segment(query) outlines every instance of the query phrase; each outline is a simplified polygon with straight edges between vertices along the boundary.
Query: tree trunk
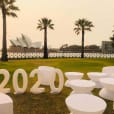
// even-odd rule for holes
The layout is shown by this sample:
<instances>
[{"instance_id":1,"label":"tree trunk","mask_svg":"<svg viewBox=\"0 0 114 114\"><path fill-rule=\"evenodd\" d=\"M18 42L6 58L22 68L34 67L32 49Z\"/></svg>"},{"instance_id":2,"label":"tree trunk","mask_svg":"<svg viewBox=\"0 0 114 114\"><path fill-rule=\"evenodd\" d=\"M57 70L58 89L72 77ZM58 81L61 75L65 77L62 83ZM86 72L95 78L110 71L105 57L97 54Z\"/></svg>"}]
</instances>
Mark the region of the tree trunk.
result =
<instances>
[{"instance_id":1,"label":"tree trunk","mask_svg":"<svg viewBox=\"0 0 114 114\"><path fill-rule=\"evenodd\" d=\"M8 61L7 52L7 47L6 34L6 15L4 6L3 5L2 10L3 24L3 35L2 48L2 55L1 60L4 61Z\"/></svg>"},{"instance_id":2,"label":"tree trunk","mask_svg":"<svg viewBox=\"0 0 114 114\"><path fill-rule=\"evenodd\" d=\"M81 54L81 58L84 58L84 28L82 28L82 43Z\"/></svg>"},{"instance_id":3,"label":"tree trunk","mask_svg":"<svg viewBox=\"0 0 114 114\"><path fill-rule=\"evenodd\" d=\"M45 27L44 32L44 58L48 58L48 54L47 41L47 27Z\"/></svg>"}]
</instances>

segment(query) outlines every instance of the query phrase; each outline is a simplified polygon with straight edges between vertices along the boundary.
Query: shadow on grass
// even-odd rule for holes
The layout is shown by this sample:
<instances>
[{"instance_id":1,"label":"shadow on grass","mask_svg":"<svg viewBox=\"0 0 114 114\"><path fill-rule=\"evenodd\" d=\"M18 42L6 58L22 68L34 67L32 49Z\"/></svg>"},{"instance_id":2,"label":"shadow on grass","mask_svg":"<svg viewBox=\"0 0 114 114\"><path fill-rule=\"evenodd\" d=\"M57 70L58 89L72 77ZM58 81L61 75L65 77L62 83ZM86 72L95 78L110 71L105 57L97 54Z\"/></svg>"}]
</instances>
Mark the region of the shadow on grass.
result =
<instances>
[{"instance_id":1,"label":"shadow on grass","mask_svg":"<svg viewBox=\"0 0 114 114\"><path fill-rule=\"evenodd\" d=\"M65 104L65 99L68 95L66 94L66 90L68 94L70 92L70 88L68 91L68 89L64 89L64 91L58 94L52 94L48 92L40 94L35 95L31 93L26 93L18 95L10 94L8 94L12 97L14 105L14 114L69 114L69 112Z\"/></svg>"},{"instance_id":2,"label":"shadow on grass","mask_svg":"<svg viewBox=\"0 0 114 114\"><path fill-rule=\"evenodd\" d=\"M69 111L65 103L65 100L67 96L68 96L71 91L71 89L64 87L63 91L61 93L57 94L51 94L48 92L40 94L35 95L31 93L25 93L20 95L8 94L12 97L14 104L14 114L69 114ZM114 110L112 108L112 101L107 100L103 99L106 101L107 105L107 107L104 113L102 114L114 114ZM100 89L94 89L93 94L98 96L99 90Z\"/></svg>"}]
</instances>

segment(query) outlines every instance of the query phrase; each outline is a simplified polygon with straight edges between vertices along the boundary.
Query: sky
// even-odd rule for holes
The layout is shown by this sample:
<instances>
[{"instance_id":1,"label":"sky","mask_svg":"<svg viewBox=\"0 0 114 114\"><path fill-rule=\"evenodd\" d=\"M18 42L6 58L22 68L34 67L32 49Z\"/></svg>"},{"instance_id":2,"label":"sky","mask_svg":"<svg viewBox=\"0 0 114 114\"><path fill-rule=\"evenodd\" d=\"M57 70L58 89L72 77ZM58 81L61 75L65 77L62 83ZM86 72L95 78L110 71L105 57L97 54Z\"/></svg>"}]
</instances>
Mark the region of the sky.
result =
<instances>
[{"instance_id":1,"label":"sky","mask_svg":"<svg viewBox=\"0 0 114 114\"><path fill-rule=\"evenodd\" d=\"M92 27L92 32L86 32L85 35L85 45L90 45L95 44L101 46L101 42L110 40L109 37L113 35L112 31L114 28L114 13L113 15L114 9L114 0L16 0L15 6L16 4L19 8L20 10L21 11L17 12L18 18L7 17L7 41L8 47L11 46L10 39L16 39L16 37L20 37L22 33L31 38L33 42L40 41L43 46L43 42L44 36L43 31L38 31L40 30L36 29L38 21L38 20L44 17L46 17L50 19L52 19L52 23L54 24L54 30L52 30L48 29L48 45L53 48L59 48L61 45L66 44L71 45L75 44L77 45L81 45L81 35L80 33L77 37L73 30L75 21L82 18L85 18L92 22L95 27L93 29ZM0 17L0 49L2 46L2 16L0 12L1 19Z\"/></svg>"}]
</instances>

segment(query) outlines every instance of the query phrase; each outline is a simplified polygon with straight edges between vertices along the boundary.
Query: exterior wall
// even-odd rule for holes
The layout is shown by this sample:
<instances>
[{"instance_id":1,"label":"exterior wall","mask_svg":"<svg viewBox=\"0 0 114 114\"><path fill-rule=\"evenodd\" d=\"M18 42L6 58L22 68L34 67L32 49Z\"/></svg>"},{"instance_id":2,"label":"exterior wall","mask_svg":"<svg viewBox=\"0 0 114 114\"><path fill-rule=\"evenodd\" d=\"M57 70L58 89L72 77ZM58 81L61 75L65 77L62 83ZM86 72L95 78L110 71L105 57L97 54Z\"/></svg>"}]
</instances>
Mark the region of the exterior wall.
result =
<instances>
[{"instance_id":1,"label":"exterior wall","mask_svg":"<svg viewBox=\"0 0 114 114\"><path fill-rule=\"evenodd\" d=\"M114 53L114 48L112 46L111 41L102 41L102 53Z\"/></svg>"}]
</instances>

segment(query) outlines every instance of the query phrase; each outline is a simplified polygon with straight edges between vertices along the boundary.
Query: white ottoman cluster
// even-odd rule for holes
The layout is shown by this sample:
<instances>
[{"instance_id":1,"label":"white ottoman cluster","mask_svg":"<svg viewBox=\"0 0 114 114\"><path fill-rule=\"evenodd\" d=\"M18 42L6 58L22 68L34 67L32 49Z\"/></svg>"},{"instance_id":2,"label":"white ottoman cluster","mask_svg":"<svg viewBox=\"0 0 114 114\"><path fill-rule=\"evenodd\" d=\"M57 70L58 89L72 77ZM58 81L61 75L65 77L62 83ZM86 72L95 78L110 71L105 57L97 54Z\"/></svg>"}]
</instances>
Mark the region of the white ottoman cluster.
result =
<instances>
[{"instance_id":1,"label":"white ottoman cluster","mask_svg":"<svg viewBox=\"0 0 114 114\"><path fill-rule=\"evenodd\" d=\"M106 67L103 67L102 72L89 72L87 73L88 77L91 80L86 80L82 79L83 75L83 72L81 76L78 75L79 72L66 72L65 75L66 76L68 80L66 81L65 86L69 87L73 90L70 95L66 98L65 102L68 108L71 113L69 114L103 114L104 110L105 112L106 106L107 106L105 101L101 98L107 99L113 101L113 107L114 105L114 66L110 66ZM91 91L95 88L101 88L99 95L103 98L98 97L94 95L93 96ZM113 108L114 110L114 107Z\"/></svg>"}]
</instances>

